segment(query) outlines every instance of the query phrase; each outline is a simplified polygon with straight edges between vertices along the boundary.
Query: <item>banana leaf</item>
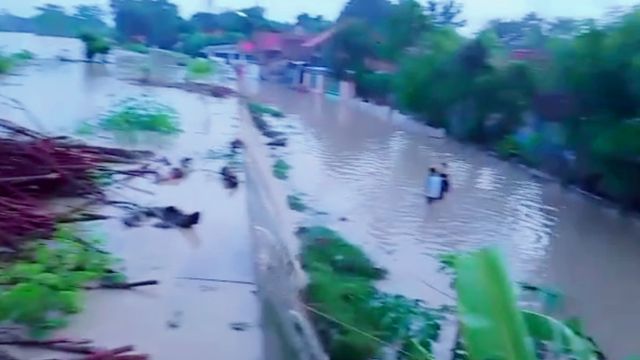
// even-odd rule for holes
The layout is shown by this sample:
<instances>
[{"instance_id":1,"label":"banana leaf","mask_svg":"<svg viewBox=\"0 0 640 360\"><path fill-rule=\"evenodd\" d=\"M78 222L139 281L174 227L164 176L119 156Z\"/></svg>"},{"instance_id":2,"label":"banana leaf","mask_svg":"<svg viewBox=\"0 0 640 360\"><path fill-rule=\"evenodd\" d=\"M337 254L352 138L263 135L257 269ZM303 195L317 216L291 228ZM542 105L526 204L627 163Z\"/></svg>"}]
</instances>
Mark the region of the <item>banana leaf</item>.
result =
<instances>
[{"instance_id":1,"label":"banana leaf","mask_svg":"<svg viewBox=\"0 0 640 360\"><path fill-rule=\"evenodd\" d=\"M578 335L567 325L555 319L545 315L529 311L523 310L522 314L528 330L531 337L537 340L550 342L560 346L560 351L564 353L569 353L579 360L592 360L597 359L596 351L593 345L586 339Z\"/></svg>"},{"instance_id":2,"label":"banana leaf","mask_svg":"<svg viewBox=\"0 0 640 360\"><path fill-rule=\"evenodd\" d=\"M506 360L532 360L536 359L533 343L529 336L522 313L518 307L516 297L514 284L511 280L497 248L487 248L458 258L456 262L457 277L456 284L459 318L463 339L470 359L479 360L501 359Z\"/></svg>"}]
</instances>

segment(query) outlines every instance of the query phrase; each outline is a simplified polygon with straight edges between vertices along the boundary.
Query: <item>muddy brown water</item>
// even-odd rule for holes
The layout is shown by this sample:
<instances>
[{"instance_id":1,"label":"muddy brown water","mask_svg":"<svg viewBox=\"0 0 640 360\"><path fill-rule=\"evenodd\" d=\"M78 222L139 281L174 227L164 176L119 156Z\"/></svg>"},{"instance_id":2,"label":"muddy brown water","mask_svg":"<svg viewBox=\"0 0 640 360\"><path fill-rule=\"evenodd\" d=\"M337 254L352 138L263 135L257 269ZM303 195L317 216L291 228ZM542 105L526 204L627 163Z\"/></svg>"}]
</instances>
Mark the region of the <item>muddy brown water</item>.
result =
<instances>
[{"instance_id":1,"label":"muddy brown water","mask_svg":"<svg viewBox=\"0 0 640 360\"><path fill-rule=\"evenodd\" d=\"M92 232L105 239L105 247L122 260L122 269L131 281L155 279L161 284L129 292L93 291L87 293L84 312L73 317L70 326L55 334L62 337L93 339L99 346L114 347L133 344L138 352L150 354L152 359L261 359L263 354L260 304L255 294L252 251L250 243L245 191L242 187L235 192L224 189L216 172L225 164L224 160L210 159L209 150L224 152L238 133L237 99L215 99L173 89L136 87L125 80L140 73L140 63L134 55L118 54L122 61L108 65L58 61L54 58L61 53L81 55L82 46L77 40L39 37L27 34L0 34L0 46L5 45L12 51L27 49L36 53L38 59L0 78L0 116L52 134L72 134L84 120L95 120L123 98L148 96L174 108L178 114L183 132L174 136L96 134L85 139L93 143L152 150L174 162L183 157L193 157L194 171L181 182L157 184L145 179L135 179L125 185L115 185L106 189L111 200L130 201L145 206L175 206L188 212L202 211L201 222L191 230L159 229L149 225L131 229L123 226L119 218L90 224ZM16 353L17 357L36 360L60 356L29 350ZM180 68L167 66L166 76L181 77ZM124 212L111 208L94 210L121 217ZM23 110L9 99L18 100L28 111Z\"/></svg>"},{"instance_id":2,"label":"muddy brown water","mask_svg":"<svg viewBox=\"0 0 640 360\"><path fill-rule=\"evenodd\" d=\"M558 289L564 294L568 312L582 318L589 332L613 360L640 353L640 279L640 225L635 218L621 215L616 211L583 196L563 189L557 184L534 179L524 168L492 158L483 152L450 140L429 138L424 128L410 122L398 122L378 117L331 97L298 93L276 85L256 83L252 86L256 98L279 107L288 115L286 119L273 121L290 134L290 147L280 151L292 165L291 190L305 193L312 206L331 214L314 220L334 225L353 241L360 244L381 264L390 270L390 279L383 284L385 289L424 299L433 304L450 303L451 299L432 288L450 295L449 278L438 272L437 254L467 250L495 244L502 249L516 279ZM421 194L427 169L446 161L452 181L452 190L444 200L428 206ZM339 217L347 217L347 222L338 221Z\"/></svg>"},{"instance_id":3,"label":"muddy brown water","mask_svg":"<svg viewBox=\"0 0 640 360\"><path fill-rule=\"evenodd\" d=\"M437 255L451 250L467 250L493 244L502 248L516 279L556 288L565 293L568 310L582 318L588 330L613 360L640 353L640 311L636 310L640 299L640 226L635 218L621 215L615 210L551 183L533 179L525 169L495 159L471 147L447 140L429 138L421 126L382 119L331 98L294 92L279 86L256 83L251 86L259 99L282 108L289 115L278 123L290 134L290 147L280 151L293 166L290 182L291 191L303 191L313 206L330 214L313 220L334 225L351 240L361 245L376 261L390 270L390 278L382 284L385 289L424 299L433 304L451 303L450 298L433 289L450 294L448 277L438 272ZM141 94L141 89L116 79L137 72L140 68L64 63L44 60L1 79L0 94L18 98L53 131L72 131L78 122L101 113L118 97ZM194 135L180 140L157 137L127 144L175 153L201 155L208 143L221 143L233 136L234 129L215 118L234 115L234 104L213 101L205 106L197 96L186 96L178 90L146 89L152 94L179 108ZM204 251L218 251L227 260L216 268L207 268L207 257L194 251L192 245L178 245L169 241L165 250L174 253L167 266L181 273L218 272L224 276L250 278L250 264L237 265L245 248L217 247L205 241ZM74 40L0 33L0 45L15 52L25 48L50 58L60 55L61 49L81 57L81 45ZM427 168L443 162L448 162L452 181L452 190L445 200L428 207L421 194ZM214 201L235 210L233 223L220 222L215 226L243 226L245 220L237 202L228 200L225 193L214 191L209 197L185 202L186 206L201 206ZM127 249L132 258L141 258L146 245L134 246L120 238L115 245ZM176 200L195 199L192 189L178 188L164 198ZM3 105L2 115L29 122L29 115ZM145 259L137 264L141 273L161 265ZM162 234L154 231L137 233L140 238ZM204 175L198 180L200 189L210 185ZM81 323L81 330L91 329L91 321ZM147 337L141 341L153 347L153 339ZM338 217L346 217L349 221L339 222ZM244 358L237 352L233 358Z\"/></svg>"}]
</instances>

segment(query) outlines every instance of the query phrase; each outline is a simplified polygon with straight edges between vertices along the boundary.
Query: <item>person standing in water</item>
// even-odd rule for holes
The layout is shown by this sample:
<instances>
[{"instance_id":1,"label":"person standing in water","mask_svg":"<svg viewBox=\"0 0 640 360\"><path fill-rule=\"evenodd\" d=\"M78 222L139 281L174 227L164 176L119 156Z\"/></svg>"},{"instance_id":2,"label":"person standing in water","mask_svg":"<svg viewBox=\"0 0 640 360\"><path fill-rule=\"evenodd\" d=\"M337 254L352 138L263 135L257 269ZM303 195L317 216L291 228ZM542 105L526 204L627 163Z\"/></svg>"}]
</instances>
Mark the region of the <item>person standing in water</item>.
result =
<instances>
[{"instance_id":1,"label":"person standing in water","mask_svg":"<svg viewBox=\"0 0 640 360\"><path fill-rule=\"evenodd\" d=\"M440 174L442 178L442 196L449 191L450 187L449 175L448 174L447 167L447 163L442 163L442 170Z\"/></svg>"},{"instance_id":2,"label":"person standing in water","mask_svg":"<svg viewBox=\"0 0 640 360\"><path fill-rule=\"evenodd\" d=\"M428 203L432 203L434 201L442 198L443 186L443 179L441 175L437 172L435 168L430 168L426 183L426 195Z\"/></svg>"}]
</instances>

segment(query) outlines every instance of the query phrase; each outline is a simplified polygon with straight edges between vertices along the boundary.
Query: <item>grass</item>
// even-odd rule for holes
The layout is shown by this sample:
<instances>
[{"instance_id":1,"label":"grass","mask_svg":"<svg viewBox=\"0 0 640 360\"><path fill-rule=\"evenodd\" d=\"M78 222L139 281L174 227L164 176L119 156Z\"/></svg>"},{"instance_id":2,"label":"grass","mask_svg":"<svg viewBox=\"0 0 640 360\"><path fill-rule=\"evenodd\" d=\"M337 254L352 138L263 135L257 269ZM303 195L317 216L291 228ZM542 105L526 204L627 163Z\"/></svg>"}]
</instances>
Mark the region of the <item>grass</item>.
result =
<instances>
[{"instance_id":1,"label":"grass","mask_svg":"<svg viewBox=\"0 0 640 360\"><path fill-rule=\"evenodd\" d=\"M187 65L187 70L189 75L193 77L203 77L211 75L215 72L216 68L214 63L210 60L199 58L194 58L189 61Z\"/></svg>"},{"instance_id":2,"label":"grass","mask_svg":"<svg viewBox=\"0 0 640 360\"><path fill-rule=\"evenodd\" d=\"M12 58L18 61L26 61L34 59L35 57L34 53L31 52L27 50L22 50L22 51L15 53L11 55Z\"/></svg>"},{"instance_id":3,"label":"grass","mask_svg":"<svg viewBox=\"0 0 640 360\"><path fill-rule=\"evenodd\" d=\"M396 344L403 352L397 359L426 359L431 350L432 343L437 339L440 329L440 314L424 305L421 301L379 291L375 287L375 281L385 278L386 270L376 267L361 249L349 243L339 234L326 227L316 226L298 229L297 235L303 243L302 262L310 280L305 295L308 305L317 311L351 327L346 327L314 313L313 320L322 342L331 360L368 360L380 356L383 347L381 343L350 328L355 328L391 344Z\"/></svg>"},{"instance_id":4,"label":"grass","mask_svg":"<svg viewBox=\"0 0 640 360\"><path fill-rule=\"evenodd\" d=\"M263 115L263 114L270 115L274 117L280 118L284 117L284 113L281 111L273 107L268 106L260 103L255 102L251 102L248 106L251 113Z\"/></svg>"},{"instance_id":5,"label":"grass","mask_svg":"<svg viewBox=\"0 0 640 360\"><path fill-rule=\"evenodd\" d=\"M98 127L110 131L126 132L147 131L168 134L176 133L180 131L177 115L175 110L148 97L140 98L127 98L116 104L112 110L101 118L98 123ZM87 127L86 123L83 127Z\"/></svg>"},{"instance_id":6,"label":"grass","mask_svg":"<svg viewBox=\"0 0 640 360\"><path fill-rule=\"evenodd\" d=\"M288 179L291 166L285 161L281 159L279 159L274 163L273 168L273 174L277 179L284 180Z\"/></svg>"},{"instance_id":7,"label":"grass","mask_svg":"<svg viewBox=\"0 0 640 360\"><path fill-rule=\"evenodd\" d=\"M295 195L288 195L287 198L287 202L290 209L299 212L303 212L307 210L309 206L307 206L299 195L293 194Z\"/></svg>"},{"instance_id":8,"label":"grass","mask_svg":"<svg viewBox=\"0 0 640 360\"><path fill-rule=\"evenodd\" d=\"M121 48L130 51L142 54L146 54L149 53L149 49L146 45L139 43L126 43L121 45Z\"/></svg>"}]
</instances>

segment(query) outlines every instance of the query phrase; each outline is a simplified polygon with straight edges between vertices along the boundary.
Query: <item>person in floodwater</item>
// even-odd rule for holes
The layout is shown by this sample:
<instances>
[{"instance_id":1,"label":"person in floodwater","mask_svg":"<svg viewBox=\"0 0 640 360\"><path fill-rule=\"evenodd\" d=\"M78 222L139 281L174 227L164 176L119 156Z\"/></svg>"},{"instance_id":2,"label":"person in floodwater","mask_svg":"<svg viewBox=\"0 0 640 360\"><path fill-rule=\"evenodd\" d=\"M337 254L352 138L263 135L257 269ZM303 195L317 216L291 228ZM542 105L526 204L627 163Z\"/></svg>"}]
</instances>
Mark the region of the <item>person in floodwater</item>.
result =
<instances>
[{"instance_id":1,"label":"person in floodwater","mask_svg":"<svg viewBox=\"0 0 640 360\"><path fill-rule=\"evenodd\" d=\"M435 168L430 168L426 183L426 195L428 203L432 203L434 201L442 198L443 184L443 179L441 175L437 172Z\"/></svg>"},{"instance_id":2,"label":"person in floodwater","mask_svg":"<svg viewBox=\"0 0 640 360\"><path fill-rule=\"evenodd\" d=\"M446 163L442 163L442 170L440 174L442 178L442 196L443 198L444 194L448 192L450 188L450 183L447 168L448 167Z\"/></svg>"}]
</instances>

